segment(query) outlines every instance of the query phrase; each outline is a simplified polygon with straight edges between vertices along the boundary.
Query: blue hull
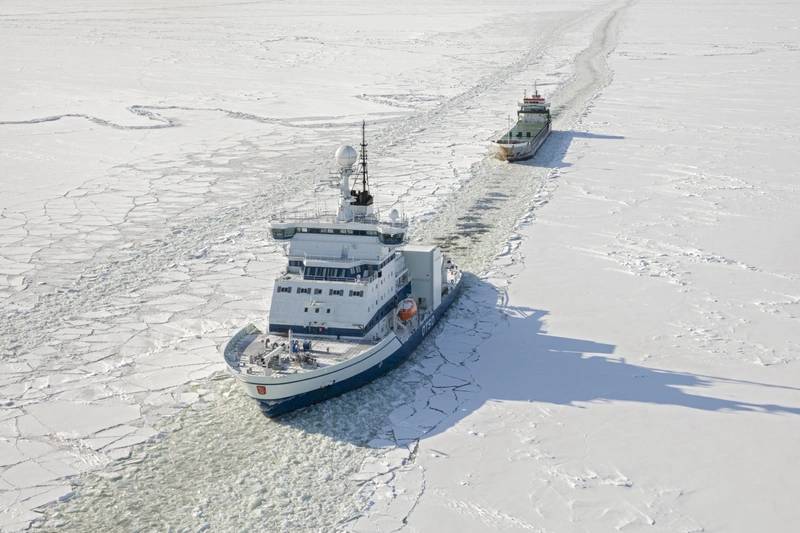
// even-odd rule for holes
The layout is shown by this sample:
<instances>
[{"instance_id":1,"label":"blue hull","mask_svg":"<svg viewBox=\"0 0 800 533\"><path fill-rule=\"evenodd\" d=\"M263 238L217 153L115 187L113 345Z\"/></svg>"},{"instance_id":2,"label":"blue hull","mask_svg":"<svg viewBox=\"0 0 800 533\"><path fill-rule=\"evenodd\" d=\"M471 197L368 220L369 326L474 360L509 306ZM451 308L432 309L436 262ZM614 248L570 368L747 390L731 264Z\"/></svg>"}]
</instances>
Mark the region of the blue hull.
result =
<instances>
[{"instance_id":1,"label":"blue hull","mask_svg":"<svg viewBox=\"0 0 800 533\"><path fill-rule=\"evenodd\" d=\"M259 400L260 407L266 416L274 417L329 399L360 387L396 368L407 359L419 345L427 334L445 313L457 297L463 283L463 277L456 288L444 297L440 305L434 313L433 320L429 327L421 326L398 350L378 364L354 376L326 387L284 399L271 401Z\"/></svg>"}]
</instances>

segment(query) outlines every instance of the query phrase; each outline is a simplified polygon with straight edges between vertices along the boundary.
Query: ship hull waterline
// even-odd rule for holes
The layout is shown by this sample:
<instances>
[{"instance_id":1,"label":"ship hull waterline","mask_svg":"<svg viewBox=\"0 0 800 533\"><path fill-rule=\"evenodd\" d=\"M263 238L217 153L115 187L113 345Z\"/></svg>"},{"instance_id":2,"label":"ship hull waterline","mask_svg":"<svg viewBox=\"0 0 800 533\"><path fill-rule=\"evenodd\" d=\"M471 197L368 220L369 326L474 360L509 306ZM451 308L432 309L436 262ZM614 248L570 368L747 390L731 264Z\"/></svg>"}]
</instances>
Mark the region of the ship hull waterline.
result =
<instances>
[{"instance_id":1,"label":"ship hull waterline","mask_svg":"<svg viewBox=\"0 0 800 533\"><path fill-rule=\"evenodd\" d=\"M260 408L266 416L275 417L324 401L361 387L396 368L406 360L421 343L424 338L435 326L457 297L464 282L463 278L442 300L437 309L431 313L403 344L395 336L390 343L379 343L372 353L368 353L364 359L368 359L372 355L383 355L373 363L354 374L348 375L342 379L336 379L337 370L324 375L297 380L311 382L312 389L278 398L266 398L257 393L257 387L262 383L269 383L269 381L252 379L256 376L246 376L233 369L229 363L229 370L244 386L248 395L259 403ZM231 339L229 345L238 337L246 334L251 325L244 328ZM266 385L269 389L280 388L281 383L277 382ZM319 381L321 386L313 387L315 381ZM379 354L379 352L386 350L388 354Z\"/></svg>"}]
</instances>

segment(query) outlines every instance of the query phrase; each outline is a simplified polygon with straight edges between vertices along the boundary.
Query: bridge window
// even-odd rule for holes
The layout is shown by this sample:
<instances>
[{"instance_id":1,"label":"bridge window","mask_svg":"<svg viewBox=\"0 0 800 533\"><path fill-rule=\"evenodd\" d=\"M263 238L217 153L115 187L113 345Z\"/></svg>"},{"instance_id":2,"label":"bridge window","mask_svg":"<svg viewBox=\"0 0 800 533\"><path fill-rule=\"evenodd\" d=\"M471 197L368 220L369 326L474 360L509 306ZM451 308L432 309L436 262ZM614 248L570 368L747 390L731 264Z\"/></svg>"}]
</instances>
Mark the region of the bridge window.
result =
<instances>
[{"instance_id":1,"label":"bridge window","mask_svg":"<svg viewBox=\"0 0 800 533\"><path fill-rule=\"evenodd\" d=\"M380 268L382 268L392 261L395 257L396 254L392 254L380 264Z\"/></svg>"},{"instance_id":2,"label":"bridge window","mask_svg":"<svg viewBox=\"0 0 800 533\"><path fill-rule=\"evenodd\" d=\"M350 290L349 292L349 296L354 297L363 297L363 290Z\"/></svg>"},{"instance_id":3,"label":"bridge window","mask_svg":"<svg viewBox=\"0 0 800 533\"><path fill-rule=\"evenodd\" d=\"M293 227L290 228L272 228L271 231L272 237L277 240L281 240L290 239L294 236L296 229Z\"/></svg>"},{"instance_id":4,"label":"bridge window","mask_svg":"<svg viewBox=\"0 0 800 533\"><path fill-rule=\"evenodd\" d=\"M316 288L314 290L314 294L317 295L322 294L322 289Z\"/></svg>"},{"instance_id":5,"label":"bridge window","mask_svg":"<svg viewBox=\"0 0 800 533\"><path fill-rule=\"evenodd\" d=\"M280 293L290 293L292 292L292 288L290 287L279 286L277 289L277 292Z\"/></svg>"},{"instance_id":6,"label":"bridge window","mask_svg":"<svg viewBox=\"0 0 800 533\"><path fill-rule=\"evenodd\" d=\"M343 296L344 292L344 290L342 289L330 289L329 291L329 295L334 296Z\"/></svg>"},{"instance_id":7,"label":"bridge window","mask_svg":"<svg viewBox=\"0 0 800 533\"><path fill-rule=\"evenodd\" d=\"M310 294L311 292L311 288L308 288L298 287L297 292L299 294Z\"/></svg>"},{"instance_id":8,"label":"bridge window","mask_svg":"<svg viewBox=\"0 0 800 533\"><path fill-rule=\"evenodd\" d=\"M385 244L401 244L403 240L403 233L397 234L380 234L380 241Z\"/></svg>"},{"instance_id":9,"label":"bridge window","mask_svg":"<svg viewBox=\"0 0 800 533\"><path fill-rule=\"evenodd\" d=\"M392 254L379 265L362 264L355 267L347 268L318 267L312 266L305 267L303 273L304 279L309 280L323 279L331 281L355 281L361 277L367 277L376 273L381 268L395 259L400 254ZM317 292L313 294L321 294Z\"/></svg>"}]
</instances>

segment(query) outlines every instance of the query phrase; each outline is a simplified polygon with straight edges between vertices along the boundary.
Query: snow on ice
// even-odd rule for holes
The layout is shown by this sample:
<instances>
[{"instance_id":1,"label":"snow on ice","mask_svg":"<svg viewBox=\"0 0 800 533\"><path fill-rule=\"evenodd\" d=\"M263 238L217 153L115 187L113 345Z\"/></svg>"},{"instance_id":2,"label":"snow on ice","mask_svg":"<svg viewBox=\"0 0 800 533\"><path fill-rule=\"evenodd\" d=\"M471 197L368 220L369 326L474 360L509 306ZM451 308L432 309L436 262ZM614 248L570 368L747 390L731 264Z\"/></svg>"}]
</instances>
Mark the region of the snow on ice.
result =
<instances>
[{"instance_id":1,"label":"snow on ice","mask_svg":"<svg viewBox=\"0 0 800 533\"><path fill-rule=\"evenodd\" d=\"M478 2L411 2L399 13L391 6L342 2L240 5L70 2L6 2L1 9L0 96L0 528L284 530L603 531L789 531L795 521L800 442L798 229L796 167L798 8L788 3L584 1L515 5L513 18ZM452 311L405 366L362 389L276 421L266 420L223 372L218 348L233 328L252 320L263 324L273 277L282 267L281 249L264 231L269 216L284 209L318 209L336 196L327 179L334 147L357 137L360 118L367 118L377 200L383 209L399 207L413 219L416 239L439 243L475 274ZM514 165L486 159L486 140L503 128L517 98L534 80L555 105L554 133L535 161Z\"/></svg>"}]
</instances>

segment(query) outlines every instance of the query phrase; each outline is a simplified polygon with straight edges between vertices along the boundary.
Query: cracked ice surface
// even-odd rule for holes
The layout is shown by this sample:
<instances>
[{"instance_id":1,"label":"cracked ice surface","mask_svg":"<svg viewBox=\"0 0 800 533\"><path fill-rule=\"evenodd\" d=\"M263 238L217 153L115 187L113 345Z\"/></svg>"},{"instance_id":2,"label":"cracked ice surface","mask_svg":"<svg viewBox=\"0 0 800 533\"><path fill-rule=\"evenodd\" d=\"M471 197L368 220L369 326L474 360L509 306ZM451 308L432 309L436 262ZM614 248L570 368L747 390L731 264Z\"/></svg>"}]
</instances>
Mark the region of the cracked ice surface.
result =
<instances>
[{"instance_id":1,"label":"cracked ice surface","mask_svg":"<svg viewBox=\"0 0 800 533\"><path fill-rule=\"evenodd\" d=\"M705 113L742 70L742 57L768 90L798 50L796 43L759 37L759 16L742 10L751 39L699 34L682 42L673 31L654 42L652 22L671 16L646 3L611 3L525 12L512 19L487 14L484 6L423 5L409 36L395 18L376 12L354 33L352 19L318 5L319 19L289 14L255 26L217 14L194 21L205 34L234 27L242 39L218 39L213 50L185 51L190 34L168 21L179 13L128 12L80 35L139 63L141 44L157 33L162 45L143 52L148 69L119 86L158 87L155 94L114 89L112 100L89 96L88 105L57 86L34 113L14 99L3 99L2 129L13 148L2 155L16 176L30 176L35 166L56 176L27 188L9 187L2 223L3 329L2 491L3 525L24 526L37 506L59 498L69 501L49 508L42 527L70 529L347 529L560 530L693 531L727 528L721 519L733 512L747 530L777 530L763 519L763 501L778 501L783 524L795 522L784 501L798 490L784 475L796 454L796 390L790 387L796 356L796 258L760 242L759 231L791 245L790 231L761 217L767 212L791 221L796 185L777 179L780 157L761 170L747 165L794 139L792 105L772 118L773 134L753 115L750 136L741 136L742 101L730 96L724 116ZM324 183L332 146L352 139L356 122L365 113L375 127L370 140L380 207L400 206L415 219L415 238L438 241L480 277L472 278L462 298L405 366L367 387L276 422L265 420L229 378L206 380L220 368L216 348L233 328L249 320L262 321L271 279L280 267L280 251L263 233L268 214L290 207L312 208L331 196ZM557 114L554 134L536 162L505 166L484 158L484 140L504 126L508 106L532 79L539 79ZM234 69L199 89L181 86L175 72L195 82L206 58ZM53 140L72 137L108 147L102 162L76 150ZM261 62L286 76L282 83L249 83L241 72L263 74ZM66 28L21 12L14 31L31 24L57 34ZM297 113L297 98L312 83L326 98L303 98L303 116ZM354 49L367 54L371 68L347 61ZM702 61L726 61L715 79ZM745 505L722 509L714 494ZM342 79L354 80L358 90L342 93ZM722 21L713 3L702 15ZM331 65L347 70L331 80Z\"/></svg>"},{"instance_id":2,"label":"cracked ice surface","mask_svg":"<svg viewBox=\"0 0 800 533\"><path fill-rule=\"evenodd\" d=\"M449 401L445 416L432 429L420 402L415 410L403 405L390 415L408 451L397 459L391 433L381 441L392 461L377 457L365 466L370 481L364 492L368 512L351 529L365 531L722 531L785 530L797 521L799 420L797 297L800 288L796 248L798 187L794 180L797 108L791 105L798 79L791 67L797 60L797 9L780 3L751 5L636 2L625 6L619 32L600 32L598 42L610 45L612 78L577 124L597 137L574 140L559 174L557 192L543 197L531 226L523 227L491 268L489 278L496 289L497 305L489 290L483 300L484 318L497 323L465 363L476 388L464 403ZM435 341L440 348L464 335L441 335ZM594 72L611 74L600 62Z\"/></svg>"},{"instance_id":3,"label":"cracked ice surface","mask_svg":"<svg viewBox=\"0 0 800 533\"><path fill-rule=\"evenodd\" d=\"M381 209L399 206L418 222L431 221L430 231L420 227L418 237L444 238L455 230L474 235L472 253L449 246L471 269L485 265L536 191L544 170L529 176L520 171L515 208L488 233L456 225L464 210L450 209L440 216L442 201L458 188L476 211L491 210L504 193L484 197L472 183L500 166L483 160L486 139L504 126L508 106L533 79L556 85L571 77L570 59L584 44L586 23L599 3L586 1L568 7L527 5L525 15L510 21L499 13L488 17L481 4L442 7L425 2L408 7L402 17L381 6L354 30L349 11L361 6L319 4L309 9L317 18L268 5L234 13L222 6L108 8L87 1L60 5L57 13L50 4L5 4L3 91L0 107L3 183L0 211L0 415L2 528L21 528L37 515L31 510L56 499L70 500L74 493L67 479L101 467L100 484L154 472L138 445L175 429L166 422L191 405L202 418L218 408L232 435L244 433L253 419L229 417L232 410L253 411L202 384L222 368L217 349L232 329L248 321L263 322L272 279L282 266L281 249L264 234L269 215L288 208L314 209L334 198L326 181L332 149L341 142L354 143L359 119L368 119L374 180ZM412 441L417 427L429 427L443 411L473 393L454 357L432 386L443 393L426 408L419 400L399 439ZM375 449L351 444L358 437L310 441L308 457L326 457L337 466L320 479L347 479ZM165 442L189 458L205 434L195 429ZM358 514L352 499L339 510L320 499L320 525L338 515L345 521ZM288 442L303 442L307 427L265 425ZM389 414L385 405L368 416L361 431L380 432L375 413ZM260 504L254 487L242 515L252 519ZM267 466L266 480L290 467L279 462ZM357 489L347 482L331 495L351 495ZM72 505L99 494L89 485ZM283 512L275 524L291 524L298 519ZM214 512L213 501L188 517ZM287 484L305 478L301 468L294 478L276 478ZM302 485L281 501L304 497ZM406 396L398 390L391 401L403 402ZM259 447L255 439L242 449ZM361 61L350 61L358 49Z\"/></svg>"},{"instance_id":4,"label":"cracked ice surface","mask_svg":"<svg viewBox=\"0 0 800 533\"><path fill-rule=\"evenodd\" d=\"M423 471L414 465L418 440L471 402L481 390L467 365L475 361L476 351L505 315L495 310L498 299L502 302L505 271L495 268L488 273L493 284L474 276L442 325L434 331L406 365L365 388L274 422L264 420L250 403L227 384L201 404L206 408L182 414L179 430L171 431L163 441L134 451L130 459L112 466L112 475L89 479L77 490L79 497L50 510L45 525L77 528L112 524L122 514L132 527L151 528L163 523L182 528L254 528L280 529L334 527L348 529L372 528L382 523L382 508L412 510L424 480ZM519 235L508 235L518 224L531 221L530 208L547 204L557 172L548 167L511 167L478 160L468 168L468 177L443 208L428 213L424 204L415 211L424 220L415 237L438 240L463 263L476 270L486 269L499 253L496 264L512 272L518 263ZM210 430L225 436L224 445L237 453L215 453L208 457ZM559 123L568 128L575 115L575 108L565 108ZM555 142L546 154L556 160L565 147L563 142ZM567 84L561 96L586 92L580 84ZM202 472L187 477L178 472L197 471L198 453L204 456ZM466 218L483 226L458 227ZM116 508L126 502L126 509L108 513L103 509ZM177 504L167 509L160 503L165 499ZM319 464L336 465L332 470L320 469ZM427 120L445 120L436 114ZM297 516L297 509L303 509L302 519Z\"/></svg>"}]
</instances>

